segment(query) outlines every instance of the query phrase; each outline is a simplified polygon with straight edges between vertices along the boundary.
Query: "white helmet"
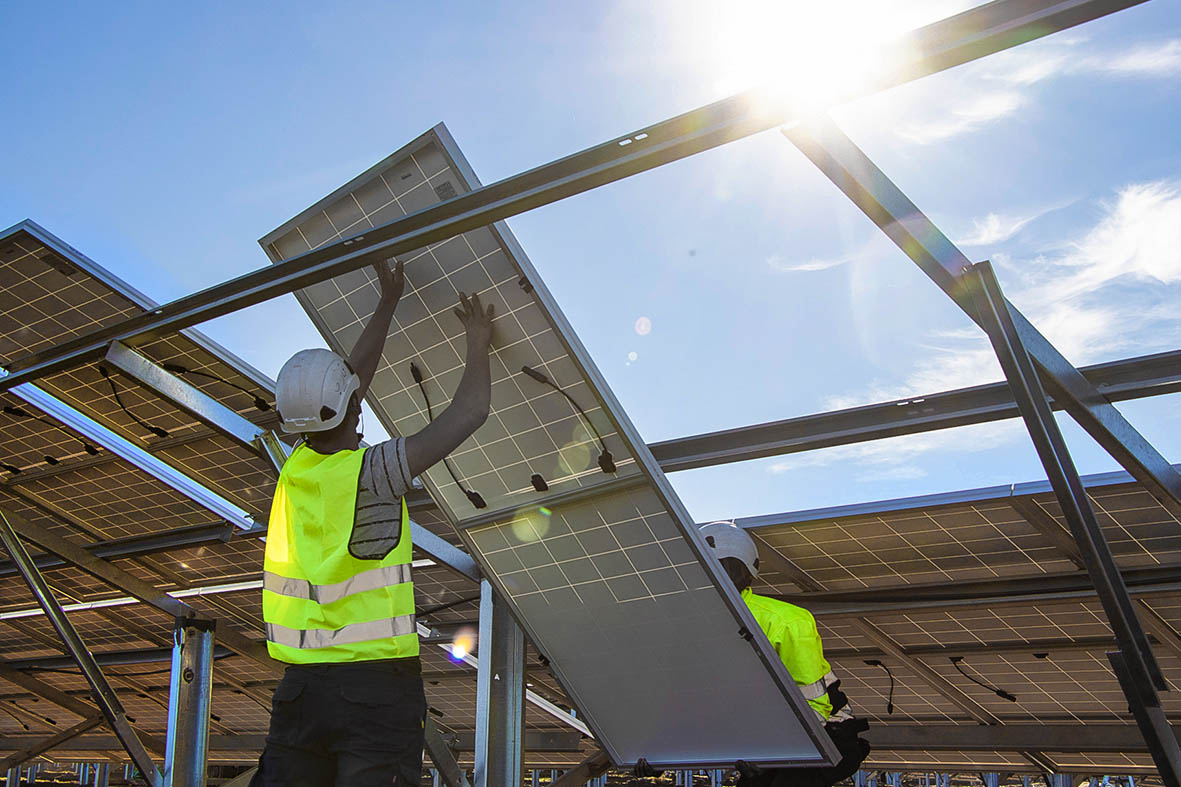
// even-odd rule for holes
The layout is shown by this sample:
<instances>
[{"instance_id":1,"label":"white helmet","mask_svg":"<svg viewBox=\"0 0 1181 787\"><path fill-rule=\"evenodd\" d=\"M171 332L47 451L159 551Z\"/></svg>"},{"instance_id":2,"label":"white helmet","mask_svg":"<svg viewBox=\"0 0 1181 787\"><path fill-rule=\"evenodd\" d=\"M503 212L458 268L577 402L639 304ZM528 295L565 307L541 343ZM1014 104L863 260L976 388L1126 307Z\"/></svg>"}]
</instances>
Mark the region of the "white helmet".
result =
<instances>
[{"instance_id":1,"label":"white helmet","mask_svg":"<svg viewBox=\"0 0 1181 787\"><path fill-rule=\"evenodd\" d=\"M329 430L339 425L345 417L351 396L360 388L360 380L343 358L328 349L306 349L298 352L287 361L279 372L276 388L276 407L282 419L281 428L286 433L319 432Z\"/></svg>"},{"instance_id":2,"label":"white helmet","mask_svg":"<svg viewBox=\"0 0 1181 787\"><path fill-rule=\"evenodd\" d=\"M719 560L728 557L736 558L745 564L751 574L752 578L758 576L758 553L756 544L748 533L731 521L717 521L699 526L699 533L714 550L715 555Z\"/></svg>"}]
</instances>

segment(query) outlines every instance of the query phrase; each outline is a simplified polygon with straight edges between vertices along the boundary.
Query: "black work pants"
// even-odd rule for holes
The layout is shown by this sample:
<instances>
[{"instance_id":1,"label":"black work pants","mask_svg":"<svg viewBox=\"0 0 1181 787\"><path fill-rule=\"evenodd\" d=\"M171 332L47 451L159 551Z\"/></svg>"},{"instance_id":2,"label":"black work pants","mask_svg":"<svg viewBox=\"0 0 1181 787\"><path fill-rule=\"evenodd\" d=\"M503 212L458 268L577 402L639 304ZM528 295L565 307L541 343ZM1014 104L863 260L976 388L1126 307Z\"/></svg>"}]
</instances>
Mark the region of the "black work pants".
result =
<instances>
[{"instance_id":1,"label":"black work pants","mask_svg":"<svg viewBox=\"0 0 1181 787\"><path fill-rule=\"evenodd\" d=\"M338 664L298 665L288 667L273 697L270 728L252 787L391 787L417 787L421 781L426 705L418 658Z\"/></svg>"}]
</instances>

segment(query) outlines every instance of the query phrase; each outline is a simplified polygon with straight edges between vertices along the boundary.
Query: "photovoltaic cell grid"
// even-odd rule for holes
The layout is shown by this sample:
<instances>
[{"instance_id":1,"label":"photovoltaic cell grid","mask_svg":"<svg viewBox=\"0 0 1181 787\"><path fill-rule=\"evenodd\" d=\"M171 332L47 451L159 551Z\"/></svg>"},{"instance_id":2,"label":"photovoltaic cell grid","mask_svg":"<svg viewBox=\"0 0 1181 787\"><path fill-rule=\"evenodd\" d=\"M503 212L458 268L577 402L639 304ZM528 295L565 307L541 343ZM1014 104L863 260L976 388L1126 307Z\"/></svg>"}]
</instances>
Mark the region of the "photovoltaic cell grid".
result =
<instances>
[{"instance_id":1,"label":"photovoltaic cell grid","mask_svg":"<svg viewBox=\"0 0 1181 787\"><path fill-rule=\"evenodd\" d=\"M169 461L179 462L185 472L265 520L273 482L262 459L216 435L177 408L112 369L109 381L100 374L98 364L91 363L39 380L38 385L101 424ZM24 327L17 321L7 333L0 329L0 347L8 360L152 308L152 302L50 234L32 225L20 225L0 235L0 304L15 303L9 317L33 321ZM254 405L255 394L270 402L269 380L194 331L150 341L135 349L157 363L176 363L190 370L211 374L221 380L199 375L181 375L185 380L256 423L272 425L277 421L273 411L261 412ZM67 438L70 433L6 414L0 417L0 435L14 434L19 464L1 455L0 460L24 471L19 475L8 472L12 484L69 467L92 467L112 459L104 450L98 457L87 456L81 442ZM144 423L168 431L168 438L153 436L122 409L111 390L112 383L126 408ZM38 457L29 431L41 427L45 451ZM29 405L14 403L33 414L42 415ZM45 460L44 454L60 461L59 466Z\"/></svg>"},{"instance_id":2,"label":"photovoltaic cell grid","mask_svg":"<svg viewBox=\"0 0 1181 787\"><path fill-rule=\"evenodd\" d=\"M530 288L538 285L506 252L504 228L481 228L404 256L407 283L368 399L388 431L405 435L419 431L429 422L426 402L409 369L412 361L423 371L425 391L435 415L445 408L461 377L466 350L463 327L453 313L460 292L477 294L497 308L492 358L492 411L487 423L449 458L459 478L484 497L489 510L528 505L544 498L531 484L531 475L540 473L554 493L607 481L596 462L601 448L573 405L560 393L520 372L522 365L538 369L557 384L584 409L620 467L615 477L638 472L585 377L570 358ZM370 228L469 190L470 186L433 134L429 133L260 241L274 262L362 233ZM304 289L296 295L334 350L347 356L380 299L374 272L365 268ZM424 479L437 503L458 523L478 513L441 464L427 472Z\"/></svg>"},{"instance_id":3,"label":"photovoltaic cell grid","mask_svg":"<svg viewBox=\"0 0 1181 787\"><path fill-rule=\"evenodd\" d=\"M492 357L492 408L488 422L450 457L458 477L483 497L492 515L483 519L441 462L426 473L425 484L448 517L465 530L465 538L498 587L616 761L627 764L641 757L667 764L731 762L737 757L762 762L817 760L817 724L777 659L765 660L737 634L742 614L729 609L687 542L682 528L652 487L641 482L617 492L615 479L640 474L633 450L613 426L625 417L617 411L610 417L574 337L505 225L496 223L404 256L407 283L368 399L390 432L409 435L427 425L427 408L409 365L421 366L434 412L446 406L462 375L465 350L461 325L451 313L459 292L476 293L497 307ZM285 260L333 242L361 237L370 229L479 185L441 125L259 241L273 261ZM375 274L363 269L305 289L297 296L335 351L348 354L379 300ZM730 724L724 733L697 711L722 697L746 709L742 724ZM598 466L599 446L570 399L583 408L615 458L618 471L605 475ZM520 372L522 365L538 369L562 389L564 395ZM562 493L599 488L590 500L560 503ZM549 490L538 492L530 478L541 474Z\"/></svg>"},{"instance_id":4,"label":"photovoltaic cell grid","mask_svg":"<svg viewBox=\"0 0 1181 787\"><path fill-rule=\"evenodd\" d=\"M758 529L757 534L825 589L836 590L1071 572L1077 568L1053 543L1002 499L990 501L938 506L777 525ZM1137 484L1120 484L1087 489L1097 516L1119 565L1124 569L1181 562L1181 523ZM1030 497L1068 533L1053 493L1042 493Z\"/></svg>"}]
</instances>

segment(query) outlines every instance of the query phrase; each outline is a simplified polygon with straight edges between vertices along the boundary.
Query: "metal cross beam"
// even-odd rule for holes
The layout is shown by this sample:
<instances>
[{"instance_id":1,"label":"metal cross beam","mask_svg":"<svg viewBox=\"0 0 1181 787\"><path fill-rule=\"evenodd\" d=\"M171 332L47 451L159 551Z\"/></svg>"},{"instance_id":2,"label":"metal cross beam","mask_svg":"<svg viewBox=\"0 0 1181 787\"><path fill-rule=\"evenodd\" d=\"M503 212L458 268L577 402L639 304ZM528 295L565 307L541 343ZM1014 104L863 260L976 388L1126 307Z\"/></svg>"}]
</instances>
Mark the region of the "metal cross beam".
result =
<instances>
[{"instance_id":1,"label":"metal cross beam","mask_svg":"<svg viewBox=\"0 0 1181 787\"><path fill-rule=\"evenodd\" d=\"M855 618L850 621L855 629L878 647L888 656L898 662L950 702L981 724L992 725L1001 725L1001 720L987 709L965 694L952 683L919 659L904 652L902 648L877 627L868 621L860 618Z\"/></svg>"},{"instance_id":2,"label":"metal cross beam","mask_svg":"<svg viewBox=\"0 0 1181 787\"><path fill-rule=\"evenodd\" d=\"M875 749L898 751L973 751L1024 752L1036 744L1036 750L1069 753L1101 753L1106 752L1145 753L1147 749L1135 726L1130 724L1014 724L999 726L909 724L892 722L874 725L864 735ZM1174 734L1181 737L1181 727L1174 727Z\"/></svg>"},{"instance_id":3,"label":"metal cross beam","mask_svg":"<svg viewBox=\"0 0 1181 787\"><path fill-rule=\"evenodd\" d=\"M825 591L817 593L781 595L776 597L789 602L805 606L818 617L855 617L920 610L949 609L960 607L993 607L1006 604L1035 605L1063 601L1079 601L1094 598L1096 594L1093 582L1082 572L910 585L900 587L847 591ZM1154 567L1129 569L1125 574L1125 583L1133 595L1181 593L1181 563Z\"/></svg>"},{"instance_id":4,"label":"metal cross beam","mask_svg":"<svg viewBox=\"0 0 1181 787\"><path fill-rule=\"evenodd\" d=\"M934 393L922 394L903 399L685 437L649 444L650 450L665 473L925 432L1020 417L1007 383L1001 382ZM1080 373L1112 402L1181 391L1181 351L1173 351L1080 368ZM1062 410L1062 403L1056 398L1051 406Z\"/></svg>"},{"instance_id":5,"label":"metal cross beam","mask_svg":"<svg viewBox=\"0 0 1181 787\"><path fill-rule=\"evenodd\" d=\"M924 271L973 321L985 328L971 292L961 279L972 263L855 144L829 118L818 118L782 131L827 177ZM1038 366L1042 383L1067 412L1168 510L1181 518L1181 476L1134 428L1104 396L1031 325L1017 309L1005 301L1024 346Z\"/></svg>"},{"instance_id":6,"label":"metal cross beam","mask_svg":"<svg viewBox=\"0 0 1181 787\"><path fill-rule=\"evenodd\" d=\"M12 362L13 375L0 382L0 391L102 357L111 341L130 341L172 333L325 280L586 191L792 121L791 109L769 105L758 91L749 91L639 130L459 196L343 240L244 275L49 349ZM998 0L914 31L898 40L898 49L911 55L894 68L883 68L863 90L841 97L847 100L926 76L1143 2L1139 0Z\"/></svg>"},{"instance_id":7,"label":"metal cross beam","mask_svg":"<svg viewBox=\"0 0 1181 787\"><path fill-rule=\"evenodd\" d=\"M75 739L80 735L104 723L104 718L100 713L87 718L49 738L30 741L0 762L0 771L7 771L29 760Z\"/></svg>"},{"instance_id":8,"label":"metal cross beam","mask_svg":"<svg viewBox=\"0 0 1181 787\"><path fill-rule=\"evenodd\" d=\"M1025 424L1076 542L1119 647L1107 655L1166 787L1181 787L1181 748L1173 734L1157 693L1168 688L1125 585L1040 384L1033 360L989 262L983 262L966 269L961 282L974 301L977 315L988 336L1021 410Z\"/></svg>"},{"instance_id":9,"label":"metal cross beam","mask_svg":"<svg viewBox=\"0 0 1181 787\"><path fill-rule=\"evenodd\" d=\"M152 775L149 781L154 784L160 783L159 775L149 753L128 719L118 697L37 568L33 563L24 545L6 516L0 511L0 539L56 631L77 664L90 687L93 698L105 719L132 760L143 773Z\"/></svg>"},{"instance_id":10,"label":"metal cross beam","mask_svg":"<svg viewBox=\"0 0 1181 787\"><path fill-rule=\"evenodd\" d=\"M282 468L282 448L276 445L277 439L236 412L226 407L187 382L170 373L142 355L118 342L114 342L108 349L106 360L132 379L188 412L237 444L259 453L271 461L276 473ZM416 522L411 522L412 542L416 548L425 553L437 562L474 581L479 581L479 570L474 560L465 552ZM267 450L266 445L275 446L273 450Z\"/></svg>"}]
</instances>

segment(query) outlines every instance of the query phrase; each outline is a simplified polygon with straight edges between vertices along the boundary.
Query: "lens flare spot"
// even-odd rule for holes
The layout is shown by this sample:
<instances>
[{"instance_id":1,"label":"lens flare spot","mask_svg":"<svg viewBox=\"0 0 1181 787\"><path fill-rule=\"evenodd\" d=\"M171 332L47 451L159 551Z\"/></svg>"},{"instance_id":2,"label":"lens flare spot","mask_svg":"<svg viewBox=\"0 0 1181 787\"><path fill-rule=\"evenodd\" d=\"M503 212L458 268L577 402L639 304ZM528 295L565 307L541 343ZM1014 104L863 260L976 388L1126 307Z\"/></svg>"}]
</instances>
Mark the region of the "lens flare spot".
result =
<instances>
[{"instance_id":1,"label":"lens flare spot","mask_svg":"<svg viewBox=\"0 0 1181 787\"><path fill-rule=\"evenodd\" d=\"M638 353L634 351L628 353L627 358L629 364L636 362L638 359Z\"/></svg>"},{"instance_id":2,"label":"lens flare spot","mask_svg":"<svg viewBox=\"0 0 1181 787\"><path fill-rule=\"evenodd\" d=\"M520 543L530 543L538 541L545 537L549 531L550 525L548 509L525 509L518 511L511 524L512 533Z\"/></svg>"},{"instance_id":3,"label":"lens flare spot","mask_svg":"<svg viewBox=\"0 0 1181 787\"><path fill-rule=\"evenodd\" d=\"M643 336L648 335L652 329L652 324L650 319L646 316L642 316L636 320L634 328L637 334Z\"/></svg>"},{"instance_id":4,"label":"lens flare spot","mask_svg":"<svg viewBox=\"0 0 1181 787\"><path fill-rule=\"evenodd\" d=\"M461 661L474 650L476 642L476 632L470 627L465 627L457 630L450 646L450 654L452 659L457 662Z\"/></svg>"}]
</instances>

